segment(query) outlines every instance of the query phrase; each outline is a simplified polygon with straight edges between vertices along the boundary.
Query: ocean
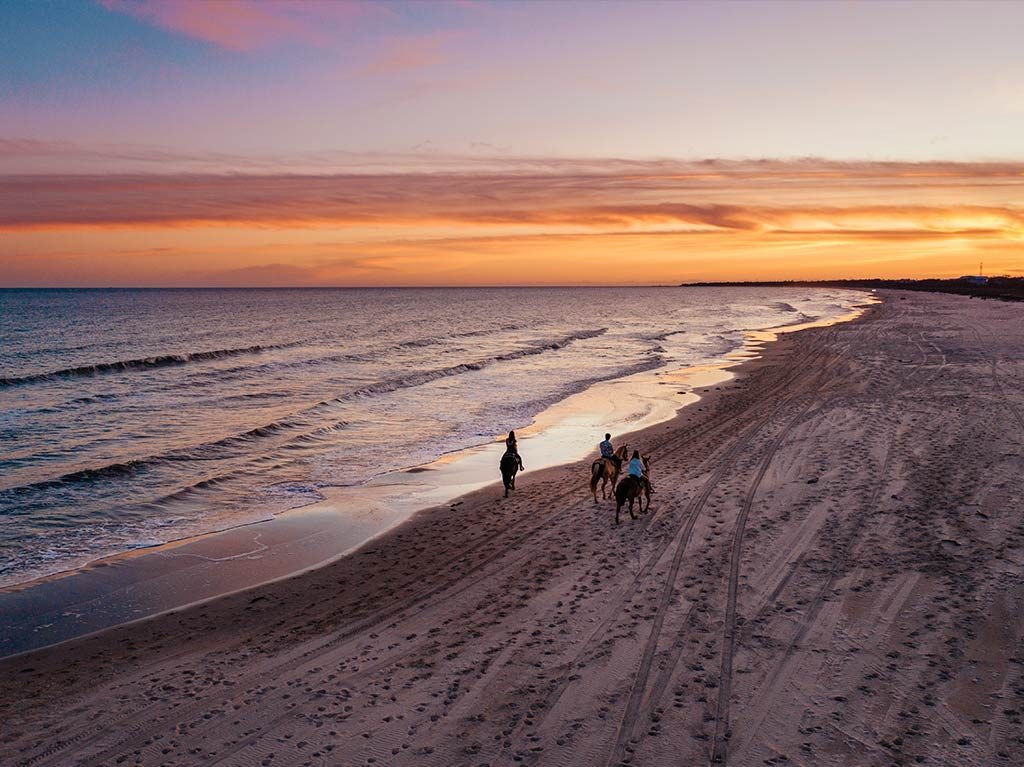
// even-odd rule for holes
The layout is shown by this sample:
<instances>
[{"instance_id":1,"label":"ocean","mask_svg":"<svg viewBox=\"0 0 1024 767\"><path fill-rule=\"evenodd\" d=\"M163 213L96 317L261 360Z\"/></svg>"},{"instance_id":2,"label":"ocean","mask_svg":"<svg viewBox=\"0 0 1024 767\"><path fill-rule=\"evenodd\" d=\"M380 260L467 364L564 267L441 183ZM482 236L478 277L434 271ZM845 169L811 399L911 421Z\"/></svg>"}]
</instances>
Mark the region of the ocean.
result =
<instances>
[{"instance_id":1,"label":"ocean","mask_svg":"<svg viewBox=\"0 0 1024 767\"><path fill-rule=\"evenodd\" d=\"M509 429L524 429L551 406L592 385L644 371L716 364L742 345L748 331L842 316L865 298L862 293L827 289L667 288L200 289L0 290L0 585L10 585L71 569L108 555L254 522L322 499L325 488L358 485L387 472L415 466L504 437Z\"/></svg>"}]
</instances>

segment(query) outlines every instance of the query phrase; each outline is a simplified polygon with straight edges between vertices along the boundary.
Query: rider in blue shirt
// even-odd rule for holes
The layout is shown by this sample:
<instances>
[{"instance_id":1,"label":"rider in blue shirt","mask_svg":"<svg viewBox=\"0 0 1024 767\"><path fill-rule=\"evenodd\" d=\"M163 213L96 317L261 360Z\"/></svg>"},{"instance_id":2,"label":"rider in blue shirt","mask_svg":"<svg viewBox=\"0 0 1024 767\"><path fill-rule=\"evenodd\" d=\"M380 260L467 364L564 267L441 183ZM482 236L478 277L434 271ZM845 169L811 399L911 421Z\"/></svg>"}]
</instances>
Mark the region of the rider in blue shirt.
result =
<instances>
[{"instance_id":1,"label":"rider in blue shirt","mask_svg":"<svg viewBox=\"0 0 1024 767\"><path fill-rule=\"evenodd\" d=\"M632 478L644 484L650 492L652 489L650 482L646 475L646 468L643 461L640 456L639 451L635 450L629 463L627 469L627 476Z\"/></svg>"}]
</instances>

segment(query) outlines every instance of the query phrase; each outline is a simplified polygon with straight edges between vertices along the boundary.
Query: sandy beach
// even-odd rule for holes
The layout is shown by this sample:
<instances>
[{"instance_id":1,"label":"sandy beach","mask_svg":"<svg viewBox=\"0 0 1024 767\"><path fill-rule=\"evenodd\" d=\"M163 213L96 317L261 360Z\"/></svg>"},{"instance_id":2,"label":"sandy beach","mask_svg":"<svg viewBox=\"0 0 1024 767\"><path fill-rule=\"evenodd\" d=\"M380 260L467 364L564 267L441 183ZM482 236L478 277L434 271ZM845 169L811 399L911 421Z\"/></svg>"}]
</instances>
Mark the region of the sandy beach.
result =
<instances>
[{"instance_id":1,"label":"sandy beach","mask_svg":"<svg viewBox=\"0 0 1024 767\"><path fill-rule=\"evenodd\" d=\"M594 504L586 487L589 461L522 474L510 500L493 485L419 514L349 556L308 573L45 650L0 661L0 763L14 765L616 765L721 764L744 765L1015 765L1024 763L1024 331L1020 305L955 296L891 291L858 321L785 335L675 419L620 439L650 454L656 492L648 514L615 527L613 502Z\"/></svg>"}]
</instances>

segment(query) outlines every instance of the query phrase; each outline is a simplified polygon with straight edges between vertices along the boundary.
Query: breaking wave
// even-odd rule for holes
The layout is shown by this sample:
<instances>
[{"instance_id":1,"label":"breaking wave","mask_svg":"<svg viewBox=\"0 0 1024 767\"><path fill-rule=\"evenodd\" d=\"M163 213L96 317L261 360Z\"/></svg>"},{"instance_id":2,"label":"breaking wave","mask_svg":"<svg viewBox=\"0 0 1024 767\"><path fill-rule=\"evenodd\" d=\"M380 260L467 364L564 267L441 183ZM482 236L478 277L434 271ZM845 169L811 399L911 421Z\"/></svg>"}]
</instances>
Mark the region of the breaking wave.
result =
<instances>
[{"instance_id":1,"label":"breaking wave","mask_svg":"<svg viewBox=\"0 0 1024 767\"><path fill-rule=\"evenodd\" d=\"M175 366L242 355L254 354L298 346L300 341L286 344L266 345L257 345L241 348L163 355L99 363L22 376L4 377L0 378L0 387L16 386L62 378L88 377L114 371L124 371Z\"/></svg>"}]
</instances>

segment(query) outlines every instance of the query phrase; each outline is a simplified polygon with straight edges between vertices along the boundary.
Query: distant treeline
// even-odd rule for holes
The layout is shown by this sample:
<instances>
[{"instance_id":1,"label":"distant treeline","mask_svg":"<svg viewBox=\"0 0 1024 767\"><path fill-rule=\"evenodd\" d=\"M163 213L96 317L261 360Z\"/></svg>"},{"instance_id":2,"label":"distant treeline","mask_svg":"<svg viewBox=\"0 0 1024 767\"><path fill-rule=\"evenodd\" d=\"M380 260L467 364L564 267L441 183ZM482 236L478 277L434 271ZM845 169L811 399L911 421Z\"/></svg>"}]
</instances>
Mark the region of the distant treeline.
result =
<instances>
[{"instance_id":1,"label":"distant treeline","mask_svg":"<svg viewBox=\"0 0 1024 767\"><path fill-rule=\"evenodd\" d=\"M682 283L683 287L757 286L768 287L826 287L859 289L896 289L950 293L1010 301L1024 301L1024 277L992 277L983 283L961 278L953 279L922 279L918 280L906 279L861 279L810 281L749 281Z\"/></svg>"}]
</instances>

